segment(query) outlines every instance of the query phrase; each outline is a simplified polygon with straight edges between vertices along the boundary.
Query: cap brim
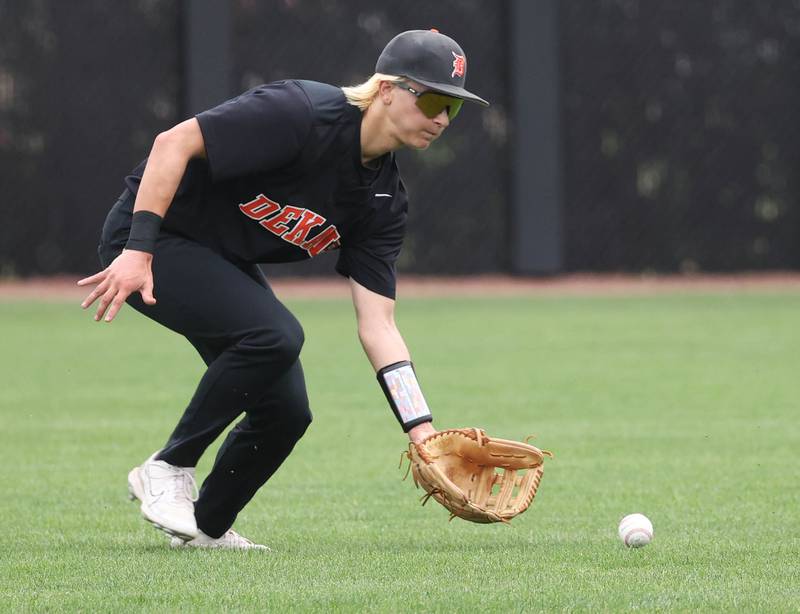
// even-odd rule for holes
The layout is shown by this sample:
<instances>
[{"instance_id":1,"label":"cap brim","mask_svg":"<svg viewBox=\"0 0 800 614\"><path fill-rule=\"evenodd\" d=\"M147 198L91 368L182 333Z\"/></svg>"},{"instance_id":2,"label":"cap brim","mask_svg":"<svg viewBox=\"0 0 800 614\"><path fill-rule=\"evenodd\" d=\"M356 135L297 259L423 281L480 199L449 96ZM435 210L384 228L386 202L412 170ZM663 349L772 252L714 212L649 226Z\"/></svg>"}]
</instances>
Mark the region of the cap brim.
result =
<instances>
[{"instance_id":1,"label":"cap brim","mask_svg":"<svg viewBox=\"0 0 800 614\"><path fill-rule=\"evenodd\" d=\"M470 92L463 88L455 86L427 81L411 77L407 77L429 88L430 90L447 95L463 99L463 100L477 103L487 107L491 105L489 102Z\"/></svg>"}]
</instances>

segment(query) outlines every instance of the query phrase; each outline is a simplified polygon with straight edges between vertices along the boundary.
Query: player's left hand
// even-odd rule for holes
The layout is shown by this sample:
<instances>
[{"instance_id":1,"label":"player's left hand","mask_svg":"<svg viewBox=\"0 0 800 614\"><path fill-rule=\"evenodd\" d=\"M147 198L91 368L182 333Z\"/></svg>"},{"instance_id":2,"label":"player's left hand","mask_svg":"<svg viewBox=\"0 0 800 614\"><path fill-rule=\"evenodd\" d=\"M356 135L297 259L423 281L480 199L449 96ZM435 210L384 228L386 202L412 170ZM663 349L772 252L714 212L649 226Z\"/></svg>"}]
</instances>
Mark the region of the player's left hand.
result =
<instances>
[{"instance_id":1,"label":"player's left hand","mask_svg":"<svg viewBox=\"0 0 800 614\"><path fill-rule=\"evenodd\" d=\"M411 442L405 455L410 461L410 468L416 485L422 487L427 493L423 498L423 504L432 497L451 512L451 519L457 516L476 523L509 522L528 508L534 499L542 477L544 457L553 455L526 443L490 437L483 430L475 428L441 430L419 443Z\"/></svg>"},{"instance_id":2,"label":"player's left hand","mask_svg":"<svg viewBox=\"0 0 800 614\"><path fill-rule=\"evenodd\" d=\"M430 422L424 422L410 429L407 433L411 442L418 444L437 432Z\"/></svg>"}]
</instances>

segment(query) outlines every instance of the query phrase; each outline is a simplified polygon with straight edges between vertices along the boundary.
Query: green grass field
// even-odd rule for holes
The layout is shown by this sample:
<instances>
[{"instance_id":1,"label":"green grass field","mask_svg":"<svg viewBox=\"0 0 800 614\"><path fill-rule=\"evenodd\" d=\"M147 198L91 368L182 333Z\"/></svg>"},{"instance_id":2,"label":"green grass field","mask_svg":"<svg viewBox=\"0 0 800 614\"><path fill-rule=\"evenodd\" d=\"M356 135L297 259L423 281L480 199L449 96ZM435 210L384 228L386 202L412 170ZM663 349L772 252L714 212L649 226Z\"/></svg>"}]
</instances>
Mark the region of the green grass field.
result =
<instances>
[{"instance_id":1,"label":"green grass field","mask_svg":"<svg viewBox=\"0 0 800 614\"><path fill-rule=\"evenodd\" d=\"M315 421L288 461L243 512L235 528L274 549L272 553L174 551L126 499L126 473L164 442L203 369L189 343L126 308L114 324L96 323L74 304L0 303L2 482L0 549L0 611L179 611L516 612L657 610L755 612L800 610L800 382L800 293L779 292L639 297L402 300L398 306L398 323L408 341L438 427L481 426L498 437L519 438L536 433L535 445L554 451L534 506L509 527L453 521L434 501L421 508L418 492L397 466L406 441L388 408L355 336L352 309L346 301L287 301L307 330L304 362ZM655 524L655 542L640 550L626 550L615 534L624 513L645 512ZM209 451L197 471L204 476L213 455Z\"/></svg>"}]
</instances>

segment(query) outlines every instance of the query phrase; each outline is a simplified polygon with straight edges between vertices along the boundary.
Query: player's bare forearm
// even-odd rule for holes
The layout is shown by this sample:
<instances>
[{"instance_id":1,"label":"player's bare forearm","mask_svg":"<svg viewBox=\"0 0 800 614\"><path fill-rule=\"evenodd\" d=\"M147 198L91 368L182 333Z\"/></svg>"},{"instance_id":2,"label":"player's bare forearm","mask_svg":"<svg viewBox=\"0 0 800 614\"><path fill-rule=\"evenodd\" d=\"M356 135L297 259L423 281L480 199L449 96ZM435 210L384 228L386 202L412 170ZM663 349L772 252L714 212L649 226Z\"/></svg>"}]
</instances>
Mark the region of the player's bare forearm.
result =
<instances>
[{"instance_id":1,"label":"player's bare forearm","mask_svg":"<svg viewBox=\"0 0 800 614\"><path fill-rule=\"evenodd\" d=\"M368 320L364 322L359 321L358 329L359 339L370 362L376 371L388 365L405 360L410 360L410 354L404 341L399 331L392 321Z\"/></svg>"},{"instance_id":2,"label":"player's bare forearm","mask_svg":"<svg viewBox=\"0 0 800 614\"><path fill-rule=\"evenodd\" d=\"M363 324L359 321L359 337L363 347L373 367L376 371L384 366L405 360L410 360L410 355L399 331L393 323L385 323L371 322ZM411 441L418 443L436 431L430 422L425 422L410 429L408 435Z\"/></svg>"},{"instance_id":3,"label":"player's bare forearm","mask_svg":"<svg viewBox=\"0 0 800 614\"><path fill-rule=\"evenodd\" d=\"M351 294L357 317L359 338L367 356L376 371L390 364L405 360L410 360L410 355L406 345L394 322L394 300L388 298L369 290L351 279Z\"/></svg>"},{"instance_id":4,"label":"player's bare forearm","mask_svg":"<svg viewBox=\"0 0 800 614\"><path fill-rule=\"evenodd\" d=\"M190 159L205 156L205 146L198 122L193 118L181 123L169 130L158 135L154 142L137 194L134 211L150 211L162 217L166 214Z\"/></svg>"},{"instance_id":5,"label":"player's bare forearm","mask_svg":"<svg viewBox=\"0 0 800 614\"><path fill-rule=\"evenodd\" d=\"M351 290L357 318L359 338L366 354L376 372L382 368L401 361L410 360L410 353L394 321L394 301L370 291L351 279ZM411 440L418 443L436 431L430 422L425 422L410 429L407 434Z\"/></svg>"}]
</instances>

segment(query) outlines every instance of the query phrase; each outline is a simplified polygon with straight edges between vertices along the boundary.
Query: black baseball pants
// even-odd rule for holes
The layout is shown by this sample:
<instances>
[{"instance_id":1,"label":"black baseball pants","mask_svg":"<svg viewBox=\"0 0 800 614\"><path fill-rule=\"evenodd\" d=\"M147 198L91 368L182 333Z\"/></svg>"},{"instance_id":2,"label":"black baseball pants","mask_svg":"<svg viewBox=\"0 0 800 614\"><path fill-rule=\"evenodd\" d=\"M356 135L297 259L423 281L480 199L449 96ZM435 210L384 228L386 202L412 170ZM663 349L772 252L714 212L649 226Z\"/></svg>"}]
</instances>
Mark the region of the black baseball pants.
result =
<instances>
[{"instance_id":1,"label":"black baseball pants","mask_svg":"<svg viewBox=\"0 0 800 614\"><path fill-rule=\"evenodd\" d=\"M241 414L246 414L230 432L220 449L211 472L202 485L195 507L197 526L211 537L219 537L229 529L240 511L285 460L312 420L299 356L304 338L300 324L274 294L260 270L255 265L237 266L209 248L182 237L162 232L157 242L153 263L155 305L145 305L137 292L128 298L128 304L149 318L186 337L206 363L207 368L178 424L157 458L178 466L193 467L210 444ZM99 251L102 265L107 267L121 249L102 242Z\"/></svg>"}]
</instances>

